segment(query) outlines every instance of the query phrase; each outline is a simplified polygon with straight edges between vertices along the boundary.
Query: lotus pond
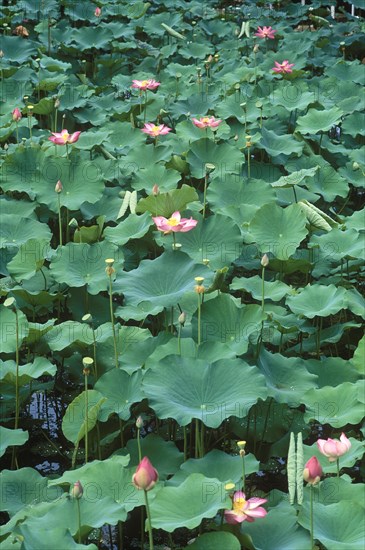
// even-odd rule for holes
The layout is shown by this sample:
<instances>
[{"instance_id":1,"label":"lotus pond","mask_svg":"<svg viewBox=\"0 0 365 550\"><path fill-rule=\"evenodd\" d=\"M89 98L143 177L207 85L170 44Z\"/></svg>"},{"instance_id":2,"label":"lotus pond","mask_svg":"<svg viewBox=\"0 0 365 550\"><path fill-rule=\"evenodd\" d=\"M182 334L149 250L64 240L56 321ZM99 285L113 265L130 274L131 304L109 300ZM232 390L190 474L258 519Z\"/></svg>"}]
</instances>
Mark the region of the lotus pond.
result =
<instances>
[{"instance_id":1,"label":"lotus pond","mask_svg":"<svg viewBox=\"0 0 365 550\"><path fill-rule=\"evenodd\" d=\"M364 273L364 16L361 2L259 2L83 0L7 0L0 9L1 34L0 57L1 87L0 117L1 165L1 404L2 508L1 547L5 550L127 549L259 550L362 550L364 545L364 372L365 356L363 279Z\"/></svg>"}]
</instances>

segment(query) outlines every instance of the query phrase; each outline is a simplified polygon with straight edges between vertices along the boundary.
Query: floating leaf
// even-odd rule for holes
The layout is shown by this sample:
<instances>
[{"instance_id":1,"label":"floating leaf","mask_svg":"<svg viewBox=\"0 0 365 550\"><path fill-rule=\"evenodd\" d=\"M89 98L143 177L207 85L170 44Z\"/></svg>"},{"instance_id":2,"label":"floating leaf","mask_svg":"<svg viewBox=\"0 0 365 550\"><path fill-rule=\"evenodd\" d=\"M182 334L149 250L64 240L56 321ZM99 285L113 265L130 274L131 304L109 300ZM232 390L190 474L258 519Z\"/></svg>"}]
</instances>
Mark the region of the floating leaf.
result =
<instances>
[{"instance_id":1,"label":"floating leaf","mask_svg":"<svg viewBox=\"0 0 365 550\"><path fill-rule=\"evenodd\" d=\"M181 189L177 189L164 193L160 193L157 195L152 195L139 201L136 208L136 213L143 213L147 211L156 216L163 216L168 218L176 211L181 211L185 210L188 204L197 200L198 200L198 196L196 192L191 186L183 185Z\"/></svg>"},{"instance_id":2,"label":"floating leaf","mask_svg":"<svg viewBox=\"0 0 365 550\"><path fill-rule=\"evenodd\" d=\"M315 316L326 317L336 313L345 307L345 298L346 292L343 287L337 287L331 283L329 286L316 284L317 285L308 285L298 294L287 297L286 303L294 313L302 315L312 320Z\"/></svg>"},{"instance_id":3,"label":"floating leaf","mask_svg":"<svg viewBox=\"0 0 365 550\"><path fill-rule=\"evenodd\" d=\"M213 518L221 508L231 508L231 501L227 496L225 499L225 493L223 485L219 480L212 478L207 478L200 474L192 474L178 487L165 487L159 491L155 498L150 505L152 521L152 528L159 529L172 533L176 528L185 527L192 529L198 526L204 518Z\"/></svg>"},{"instance_id":4,"label":"floating leaf","mask_svg":"<svg viewBox=\"0 0 365 550\"><path fill-rule=\"evenodd\" d=\"M259 250L263 253L272 253L278 260L288 260L295 252L301 242L305 237L307 233L306 224L306 218L299 205L295 204L291 205L284 209L274 204L266 204L259 209L251 221L249 227L249 231Z\"/></svg>"},{"instance_id":5,"label":"floating leaf","mask_svg":"<svg viewBox=\"0 0 365 550\"><path fill-rule=\"evenodd\" d=\"M160 418L174 417L180 425L186 425L195 418L200 420L207 426L217 428L224 420L230 416L244 417L259 397L265 398L267 394L264 378L260 375L255 367L251 367L243 361L239 359L222 360L210 363L198 358L193 362L188 358L177 356L168 356L150 367L143 378L143 388L151 406L156 412ZM244 385L245 391L240 390Z\"/></svg>"}]
</instances>

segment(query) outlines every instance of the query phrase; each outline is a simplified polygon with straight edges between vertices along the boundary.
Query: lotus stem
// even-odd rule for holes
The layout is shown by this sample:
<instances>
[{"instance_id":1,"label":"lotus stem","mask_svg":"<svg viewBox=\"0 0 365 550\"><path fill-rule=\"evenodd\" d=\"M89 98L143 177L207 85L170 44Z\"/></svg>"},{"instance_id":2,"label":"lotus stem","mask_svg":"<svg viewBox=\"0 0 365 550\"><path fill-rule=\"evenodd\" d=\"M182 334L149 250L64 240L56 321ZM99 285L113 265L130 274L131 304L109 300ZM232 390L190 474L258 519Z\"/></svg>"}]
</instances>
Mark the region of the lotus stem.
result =
<instances>
[{"instance_id":1,"label":"lotus stem","mask_svg":"<svg viewBox=\"0 0 365 550\"><path fill-rule=\"evenodd\" d=\"M149 536L149 546L150 550L154 550L153 537L152 530L151 517L148 499L147 491L145 490L144 489L144 494L145 504L147 519L147 524Z\"/></svg>"},{"instance_id":2,"label":"lotus stem","mask_svg":"<svg viewBox=\"0 0 365 550\"><path fill-rule=\"evenodd\" d=\"M142 458L141 446L140 439L140 429L138 426L137 431L137 443L138 449L139 463L141 462Z\"/></svg>"},{"instance_id":3,"label":"lotus stem","mask_svg":"<svg viewBox=\"0 0 365 550\"><path fill-rule=\"evenodd\" d=\"M187 458L187 427L185 426L183 427L184 445L184 462L186 462Z\"/></svg>"},{"instance_id":4,"label":"lotus stem","mask_svg":"<svg viewBox=\"0 0 365 550\"><path fill-rule=\"evenodd\" d=\"M203 205L203 219L205 219L206 207L206 198L207 188L209 177L209 173L206 169L204 181L204 186Z\"/></svg>"},{"instance_id":5,"label":"lotus stem","mask_svg":"<svg viewBox=\"0 0 365 550\"><path fill-rule=\"evenodd\" d=\"M78 522L78 543L81 544L81 513L80 504L80 500L78 497L76 500L77 504Z\"/></svg>"},{"instance_id":6,"label":"lotus stem","mask_svg":"<svg viewBox=\"0 0 365 550\"><path fill-rule=\"evenodd\" d=\"M339 456L336 460L336 465L337 475L338 480L340 476L339 458Z\"/></svg>"},{"instance_id":7,"label":"lotus stem","mask_svg":"<svg viewBox=\"0 0 365 550\"><path fill-rule=\"evenodd\" d=\"M59 245L62 246L62 226L61 207L61 202L60 193L58 193L58 216L59 234Z\"/></svg>"},{"instance_id":8,"label":"lotus stem","mask_svg":"<svg viewBox=\"0 0 365 550\"><path fill-rule=\"evenodd\" d=\"M89 407L89 397L87 385L87 371L88 370L84 369L85 383L85 464L87 463L89 455L89 413L88 415Z\"/></svg>"},{"instance_id":9,"label":"lotus stem","mask_svg":"<svg viewBox=\"0 0 365 550\"><path fill-rule=\"evenodd\" d=\"M112 293L112 275L115 271L113 267L112 266L105 268L108 270L107 272L109 279L109 297L110 315L112 327L114 349L115 367L117 368L119 367L118 354L116 334L115 328L115 324L113 308Z\"/></svg>"},{"instance_id":10,"label":"lotus stem","mask_svg":"<svg viewBox=\"0 0 365 550\"><path fill-rule=\"evenodd\" d=\"M310 484L310 541L311 539L310 546L311 550L314 548L314 538L313 519L313 501L314 503L313 494L313 486L314 485Z\"/></svg>"},{"instance_id":11,"label":"lotus stem","mask_svg":"<svg viewBox=\"0 0 365 550\"><path fill-rule=\"evenodd\" d=\"M239 454L241 454L242 464L242 491L245 492L245 457L245 452L243 451L244 452Z\"/></svg>"},{"instance_id":12,"label":"lotus stem","mask_svg":"<svg viewBox=\"0 0 365 550\"><path fill-rule=\"evenodd\" d=\"M144 109L144 123L146 122L146 118L147 106L147 90L145 90L145 94Z\"/></svg>"},{"instance_id":13,"label":"lotus stem","mask_svg":"<svg viewBox=\"0 0 365 550\"><path fill-rule=\"evenodd\" d=\"M198 298L198 346L200 346L201 342L201 298L200 293L197 294Z\"/></svg>"},{"instance_id":14,"label":"lotus stem","mask_svg":"<svg viewBox=\"0 0 365 550\"><path fill-rule=\"evenodd\" d=\"M19 428L18 427L19 421L19 326L18 313L15 307L15 312L16 320L15 318L16 340L16 351L15 349L16 357L16 370L15 391L15 429Z\"/></svg>"},{"instance_id":15,"label":"lotus stem","mask_svg":"<svg viewBox=\"0 0 365 550\"><path fill-rule=\"evenodd\" d=\"M16 134L17 144L19 144L19 134L18 123L16 120Z\"/></svg>"}]
</instances>

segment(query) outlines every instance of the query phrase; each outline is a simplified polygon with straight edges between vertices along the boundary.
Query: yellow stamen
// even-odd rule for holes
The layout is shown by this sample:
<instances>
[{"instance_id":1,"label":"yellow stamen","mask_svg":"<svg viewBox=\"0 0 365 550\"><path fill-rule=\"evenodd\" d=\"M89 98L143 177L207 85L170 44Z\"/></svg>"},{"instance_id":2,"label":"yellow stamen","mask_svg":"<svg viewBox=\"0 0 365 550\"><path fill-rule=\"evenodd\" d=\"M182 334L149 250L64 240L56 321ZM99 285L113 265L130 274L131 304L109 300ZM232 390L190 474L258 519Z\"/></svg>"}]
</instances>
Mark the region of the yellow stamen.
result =
<instances>
[{"instance_id":1,"label":"yellow stamen","mask_svg":"<svg viewBox=\"0 0 365 550\"><path fill-rule=\"evenodd\" d=\"M67 142L70 134L67 131L63 133L62 138L65 143Z\"/></svg>"},{"instance_id":2,"label":"yellow stamen","mask_svg":"<svg viewBox=\"0 0 365 550\"><path fill-rule=\"evenodd\" d=\"M172 217L171 218L167 220L167 224L170 226L174 226L178 225L179 221L176 218Z\"/></svg>"}]
</instances>

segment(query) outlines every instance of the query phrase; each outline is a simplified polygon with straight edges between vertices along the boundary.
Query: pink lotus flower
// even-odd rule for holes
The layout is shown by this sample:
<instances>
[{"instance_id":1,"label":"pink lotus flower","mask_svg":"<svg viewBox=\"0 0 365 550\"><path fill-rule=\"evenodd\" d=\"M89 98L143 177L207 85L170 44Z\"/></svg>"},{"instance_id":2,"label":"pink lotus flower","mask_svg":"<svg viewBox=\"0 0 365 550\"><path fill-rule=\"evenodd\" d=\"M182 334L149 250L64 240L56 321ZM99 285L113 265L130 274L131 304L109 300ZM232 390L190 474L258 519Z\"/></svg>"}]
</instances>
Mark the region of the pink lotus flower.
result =
<instances>
[{"instance_id":1,"label":"pink lotus flower","mask_svg":"<svg viewBox=\"0 0 365 550\"><path fill-rule=\"evenodd\" d=\"M102 12L101 13L101 9L100 7L96 7L94 14L96 17L100 17Z\"/></svg>"},{"instance_id":2,"label":"pink lotus flower","mask_svg":"<svg viewBox=\"0 0 365 550\"><path fill-rule=\"evenodd\" d=\"M135 487L140 490L142 489L148 491L152 489L158 480L159 476L157 471L152 465L148 458L144 457L139 464L136 470L136 473L132 476L132 481Z\"/></svg>"},{"instance_id":3,"label":"pink lotus flower","mask_svg":"<svg viewBox=\"0 0 365 550\"><path fill-rule=\"evenodd\" d=\"M162 124L163 125L156 125L152 123L145 123L144 128L141 129L141 131L153 137L157 137L160 135L165 135L169 133L172 129Z\"/></svg>"},{"instance_id":4,"label":"pink lotus flower","mask_svg":"<svg viewBox=\"0 0 365 550\"><path fill-rule=\"evenodd\" d=\"M305 465L303 472L303 479L309 484L313 485L318 483L323 473L322 468L317 458L314 456L309 459Z\"/></svg>"},{"instance_id":5,"label":"pink lotus flower","mask_svg":"<svg viewBox=\"0 0 365 550\"><path fill-rule=\"evenodd\" d=\"M275 73L279 73L284 74L292 73L292 67L295 65L289 63L288 60L284 60L281 64L276 61L275 62L275 67L272 68L272 69Z\"/></svg>"},{"instance_id":6,"label":"pink lotus flower","mask_svg":"<svg viewBox=\"0 0 365 550\"><path fill-rule=\"evenodd\" d=\"M259 505L266 503L268 499L265 499L254 497L247 500L244 493L240 491L234 492L233 501L233 510L225 510L224 515L227 523L232 524L242 523L243 521L254 522L256 518L266 517L267 511Z\"/></svg>"},{"instance_id":7,"label":"pink lotus flower","mask_svg":"<svg viewBox=\"0 0 365 550\"><path fill-rule=\"evenodd\" d=\"M81 133L81 131L74 132L73 134L69 134L69 132L65 129L60 132L61 133L52 132L53 135L50 137L48 139L57 145L64 145L77 142Z\"/></svg>"},{"instance_id":8,"label":"pink lotus flower","mask_svg":"<svg viewBox=\"0 0 365 550\"><path fill-rule=\"evenodd\" d=\"M22 114L19 108L15 108L12 112L12 117L13 121L18 122L19 122L22 117Z\"/></svg>"},{"instance_id":9,"label":"pink lotus flower","mask_svg":"<svg viewBox=\"0 0 365 550\"><path fill-rule=\"evenodd\" d=\"M192 118L192 121L195 126L202 129L210 127L211 128L215 128L219 126L222 121L223 120L217 119L216 120L214 116L207 116L203 117L199 118L201 119Z\"/></svg>"},{"instance_id":10,"label":"pink lotus flower","mask_svg":"<svg viewBox=\"0 0 365 550\"><path fill-rule=\"evenodd\" d=\"M343 432L340 437L340 440L328 438L327 440L321 439L317 439L317 445L321 453L329 459L329 462L335 462L338 458L346 453L351 447L351 443Z\"/></svg>"},{"instance_id":11,"label":"pink lotus flower","mask_svg":"<svg viewBox=\"0 0 365 550\"><path fill-rule=\"evenodd\" d=\"M152 218L157 227L157 229L166 233L175 232L187 232L194 228L197 224L199 222L191 217L190 219L185 218L181 218L181 214L177 211L172 214L172 216L168 219L162 216L158 216Z\"/></svg>"},{"instance_id":12,"label":"pink lotus flower","mask_svg":"<svg viewBox=\"0 0 365 550\"><path fill-rule=\"evenodd\" d=\"M153 79L147 79L142 81L138 80L132 80L132 88L138 89L142 91L150 90L154 90L161 85L161 84Z\"/></svg>"},{"instance_id":13,"label":"pink lotus flower","mask_svg":"<svg viewBox=\"0 0 365 550\"><path fill-rule=\"evenodd\" d=\"M274 35L277 31L273 29L272 28L271 26L267 27L265 26L262 28L259 26L255 35L261 38L265 38L274 39L275 37Z\"/></svg>"}]
</instances>

